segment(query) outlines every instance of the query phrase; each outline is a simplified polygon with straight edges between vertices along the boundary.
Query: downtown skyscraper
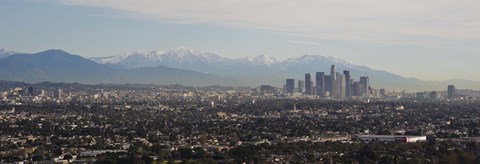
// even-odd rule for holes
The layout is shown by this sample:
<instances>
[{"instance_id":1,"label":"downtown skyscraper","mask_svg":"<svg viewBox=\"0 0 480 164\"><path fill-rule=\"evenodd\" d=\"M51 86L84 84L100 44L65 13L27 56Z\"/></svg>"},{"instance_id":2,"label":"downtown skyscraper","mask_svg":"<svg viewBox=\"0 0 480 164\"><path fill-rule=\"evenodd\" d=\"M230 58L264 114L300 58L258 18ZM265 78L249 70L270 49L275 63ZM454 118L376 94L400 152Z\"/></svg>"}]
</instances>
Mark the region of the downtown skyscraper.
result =
<instances>
[{"instance_id":1,"label":"downtown skyscraper","mask_svg":"<svg viewBox=\"0 0 480 164\"><path fill-rule=\"evenodd\" d=\"M448 99L452 100L455 99L456 95L456 90L455 85L448 85L447 91L447 95Z\"/></svg>"},{"instance_id":2,"label":"downtown skyscraper","mask_svg":"<svg viewBox=\"0 0 480 164\"><path fill-rule=\"evenodd\" d=\"M360 78L360 96L368 97L370 96L369 85L369 77L365 76L361 77Z\"/></svg>"},{"instance_id":3,"label":"downtown skyscraper","mask_svg":"<svg viewBox=\"0 0 480 164\"><path fill-rule=\"evenodd\" d=\"M316 95L322 97L326 96L325 95L325 73L323 72L316 72Z\"/></svg>"},{"instance_id":4,"label":"downtown skyscraper","mask_svg":"<svg viewBox=\"0 0 480 164\"><path fill-rule=\"evenodd\" d=\"M352 96L351 91L352 93L351 86L352 86L351 82L350 71L346 70L343 71L343 72L345 79L346 86L345 89L345 93L346 97L348 97Z\"/></svg>"},{"instance_id":5,"label":"downtown skyscraper","mask_svg":"<svg viewBox=\"0 0 480 164\"><path fill-rule=\"evenodd\" d=\"M295 87L295 79L286 79L285 91L288 93L294 93Z\"/></svg>"},{"instance_id":6,"label":"downtown skyscraper","mask_svg":"<svg viewBox=\"0 0 480 164\"><path fill-rule=\"evenodd\" d=\"M313 95L314 91L313 88L313 84L311 76L312 76L311 73L306 73L305 76L305 94L309 95Z\"/></svg>"}]
</instances>

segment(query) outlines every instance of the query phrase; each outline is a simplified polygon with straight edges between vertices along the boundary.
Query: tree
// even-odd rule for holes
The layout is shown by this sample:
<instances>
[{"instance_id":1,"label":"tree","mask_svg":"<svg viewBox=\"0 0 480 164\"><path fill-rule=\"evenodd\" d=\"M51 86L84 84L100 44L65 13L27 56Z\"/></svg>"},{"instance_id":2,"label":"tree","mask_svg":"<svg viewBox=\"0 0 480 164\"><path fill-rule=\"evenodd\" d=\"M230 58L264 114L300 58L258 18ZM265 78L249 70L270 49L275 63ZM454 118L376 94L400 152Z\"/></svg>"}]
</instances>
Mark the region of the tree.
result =
<instances>
[{"instance_id":1,"label":"tree","mask_svg":"<svg viewBox=\"0 0 480 164\"><path fill-rule=\"evenodd\" d=\"M71 154L67 154L63 156L64 161L65 160L69 160L73 159L73 156Z\"/></svg>"},{"instance_id":2,"label":"tree","mask_svg":"<svg viewBox=\"0 0 480 164\"><path fill-rule=\"evenodd\" d=\"M152 164L153 163L153 159L151 158L147 155L143 155L142 157L142 161L147 164Z\"/></svg>"},{"instance_id":3,"label":"tree","mask_svg":"<svg viewBox=\"0 0 480 164\"><path fill-rule=\"evenodd\" d=\"M32 161L42 161L43 160L43 156L38 154L36 154L32 156Z\"/></svg>"}]
</instances>

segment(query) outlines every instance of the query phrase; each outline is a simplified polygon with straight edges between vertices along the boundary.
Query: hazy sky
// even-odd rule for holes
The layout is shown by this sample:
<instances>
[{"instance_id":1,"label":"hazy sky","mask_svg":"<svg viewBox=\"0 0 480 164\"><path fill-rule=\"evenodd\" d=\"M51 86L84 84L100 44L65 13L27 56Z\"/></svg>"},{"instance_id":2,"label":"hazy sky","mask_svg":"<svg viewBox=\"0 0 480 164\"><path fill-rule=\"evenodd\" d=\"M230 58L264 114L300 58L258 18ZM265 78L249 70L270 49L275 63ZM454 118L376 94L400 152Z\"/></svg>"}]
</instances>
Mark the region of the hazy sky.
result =
<instances>
[{"instance_id":1,"label":"hazy sky","mask_svg":"<svg viewBox=\"0 0 480 164\"><path fill-rule=\"evenodd\" d=\"M23 52L35 52L55 48L88 57L93 56L110 56L139 50L172 49L183 46L214 52L222 56L233 57L268 55L281 59L307 54L339 57L355 64L364 65L402 75L427 80L469 79L480 81L480 39L480 1L476 0L172 0L168 1L164 0L0 0L0 47Z\"/></svg>"}]
</instances>

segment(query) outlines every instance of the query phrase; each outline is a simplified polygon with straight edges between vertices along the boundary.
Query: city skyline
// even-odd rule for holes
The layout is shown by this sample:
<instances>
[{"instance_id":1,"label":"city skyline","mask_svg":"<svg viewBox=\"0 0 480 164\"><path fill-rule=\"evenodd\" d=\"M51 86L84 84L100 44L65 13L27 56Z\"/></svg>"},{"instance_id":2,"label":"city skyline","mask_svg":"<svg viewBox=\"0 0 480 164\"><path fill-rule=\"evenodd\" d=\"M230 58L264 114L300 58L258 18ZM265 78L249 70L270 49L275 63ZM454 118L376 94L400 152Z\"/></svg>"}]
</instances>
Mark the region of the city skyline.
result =
<instances>
[{"instance_id":1,"label":"city skyline","mask_svg":"<svg viewBox=\"0 0 480 164\"><path fill-rule=\"evenodd\" d=\"M354 2L340 1L320 1L316 2L304 1L292 3L281 1L264 1L220 2L212 1L204 2L178 1L174 2L144 1L137 3L126 1L58 1L54 0L38 1L7 1L0 2L0 18L8 22L6 26L0 27L0 35L3 39L0 43L0 47L23 52L35 52L47 49L63 49L86 57L118 55L139 50L172 49L182 45L206 50L232 58L267 54L279 59L283 59L306 54L329 56L335 56L353 63L391 72L407 77L413 77L424 80L466 79L479 81L480 76L472 75L471 70L480 69L476 63L479 50L477 47L479 38L476 34L477 25L472 22L478 22L477 12L473 6L478 2L464 1L457 2L443 1L407 2L399 1L375 3L371 1ZM269 6L260 11L261 4Z\"/></svg>"},{"instance_id":2,"label":"city skyline","mask_svg":"<svg viewBox=\"0 0 480 164\"><path fill-rule=\"evenodd\" d=\"M367 76L360 75L358 81L352 79L350 74L350 70L343 70L343 74L340 72L336 72L336 65L331 65L330 70L330 74L326 76L325 72L315 72L315 79L312 78L313 73L305 73L304 80L297 80L297 92L295 92L295 79L287 78L284 87L284 91L291 96L295 96L295 93L303 94L308 96L312 96L314 95L323 98L342 99L356 97L364 97L368 98L372 95L371 91L376 92L378 91L370 85L369 77ZM303 92L303 85L306 87L305 92ZM384 91L386 89L382 88Z\"/></svg>"}]
</instances>

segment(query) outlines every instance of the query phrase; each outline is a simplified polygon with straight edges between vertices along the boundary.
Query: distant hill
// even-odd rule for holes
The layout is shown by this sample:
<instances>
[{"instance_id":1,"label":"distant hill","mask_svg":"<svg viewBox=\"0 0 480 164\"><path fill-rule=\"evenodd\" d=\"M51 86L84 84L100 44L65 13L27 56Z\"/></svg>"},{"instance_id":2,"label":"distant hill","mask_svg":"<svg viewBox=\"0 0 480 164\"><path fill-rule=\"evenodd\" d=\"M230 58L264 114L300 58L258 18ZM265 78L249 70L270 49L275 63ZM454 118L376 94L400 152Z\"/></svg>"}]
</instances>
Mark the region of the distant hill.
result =
<instances>
[{"instance_id":1,"label":"distant hill","mask_svg":"<svg viewBox=\"0 0 480 164\"><path fill-rule=\"evenodd\" d=\"M73 55L61 50L49 50L33 54L13 54L0 60L0 80L22 81L35 83L44 81L61 82L76 82L92 84L105 83L144 83L167 84L179 84L193 86L199 86L225 84L238 85L243 85L240 81L234 79L205 74L187 70L170 68L162 66L139 68L115 68L105 64L101 64L77 55Z\"/></svg>"},{"instance_id":2,"label":"distant hill","mask_svg":"<svg viewBox=\"0 0 480 164\"><path fill-rule=\"evenodd\" d=\"M444 91L445 89L446 91L446 86L447 86L452 84L456 86L457 89L469 89L480 90L479 82L470 80L458 79L451 79L453 80L443 81L428 81L429 84L435 86L440 86L445 87Z\"/></svg>"}]
</instances>

